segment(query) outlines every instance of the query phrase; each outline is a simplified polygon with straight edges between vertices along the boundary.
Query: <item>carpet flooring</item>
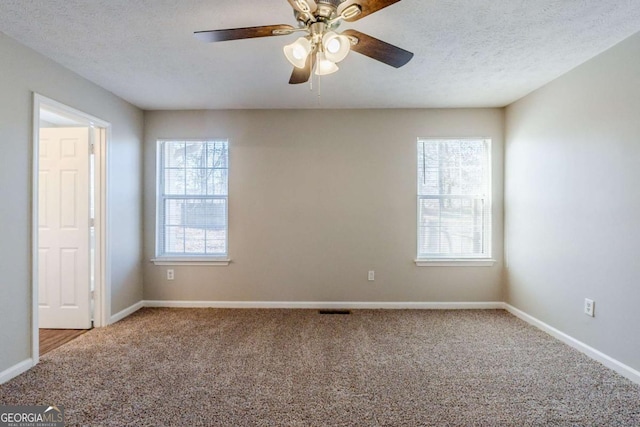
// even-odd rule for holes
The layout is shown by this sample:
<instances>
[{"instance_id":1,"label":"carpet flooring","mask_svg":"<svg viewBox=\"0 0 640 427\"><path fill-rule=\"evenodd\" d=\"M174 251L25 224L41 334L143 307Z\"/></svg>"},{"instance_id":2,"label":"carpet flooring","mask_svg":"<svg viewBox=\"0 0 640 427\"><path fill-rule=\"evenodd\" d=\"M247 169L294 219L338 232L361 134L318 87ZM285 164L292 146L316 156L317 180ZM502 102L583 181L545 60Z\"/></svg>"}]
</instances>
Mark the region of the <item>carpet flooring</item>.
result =
<instances>
[{"instance_id":1,"label":"carpet flooring","mask_svg":"<svg viewBox=\"0 0 640 427\"><path fill-rule=\"evenodd\" d=\"M354 310L348 315L322 315L312 310L152 309L144 309L110 327L94 329L44 356L35 368L0 386L0 404L64 405L67 426L555 426L640 426L640 387L526 323L501 310L425 311Z\"/></svg>"}]
</instances>

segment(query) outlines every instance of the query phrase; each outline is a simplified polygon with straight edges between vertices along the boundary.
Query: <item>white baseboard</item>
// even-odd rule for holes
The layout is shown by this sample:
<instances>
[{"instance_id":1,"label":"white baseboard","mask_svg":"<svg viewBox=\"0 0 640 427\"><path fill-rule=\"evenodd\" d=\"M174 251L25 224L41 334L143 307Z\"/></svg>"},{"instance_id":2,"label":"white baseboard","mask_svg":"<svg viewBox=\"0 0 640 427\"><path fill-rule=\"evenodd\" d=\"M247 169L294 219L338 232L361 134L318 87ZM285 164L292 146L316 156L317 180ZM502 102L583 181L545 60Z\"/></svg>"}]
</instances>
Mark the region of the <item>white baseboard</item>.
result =
<instances>
[{"instance_id":1,"label":"white baseboard","mask_svg":"<svg viewBox=\"0 0 640 427\"><path fill-rule=\"evenodd\" d=\"M256 308L279 309L442 309L503 309L565 343L635 383L640 384L640 371L636 370L553 327L505 302L309 302L245 301L171 301L145 300L137 303L123 310L111 317L110 325L122 319L145 307L188 308ZM5 370L0 373L0 384L4 383L34 367L33 359L29 358Z\"/></svg>"},{"instance_id":2,"label":"white baseboard","mask_svg":"<svg viewBox=\"0 0 640 427\"><path fill-rule=\"evenodd\" d=\"M346 302L302 301L192 301L170 300L145 300L137 303L111 317L111 324L116 322L132 314L143 307L172 308L221 308L244 309L414 309L425 310L448 309L452 310L475 309L504 309L519 318L547 333L634 382L640 385L640 371L636 370L528 314L505 302ZM32 361L29 359L4 372L0 373L0 383L20 374L30 368Z\"/></svg>"},{"instance_id":3,"label":"white baseboard","mask_svg":"<svg viewBox=\"0 0 640 427\"><path fill-rule=\"evenodd\" d=\"M306 302L286 301L179 301L147 300L143 302L145 307L184 308L233 308L256 309L504 309L504 303L500 302L324 302L320 301L316 302L310 301Z\"/></svg>"},{"instance_id":4,"label":"white baseboard","mask_svg":"<svg viewBox=\"0 0 640 427\"><path fill-rule=\"evenodd\" d=\"M144 301L140 301L114 315L110 319L109 324L115 323L127 317L145 306Z\"/></svg>"},{"instance_id":5,"label":"white baseboard","mask_svg":"<svg viewBox=\"0 0 640 427\"><path fill-rule=\"evenodd\" d=\"M33 367L33 359L29 358L1 372L0 373L0 385L14 378L28 370Z\"/></svg>"},{"instance_id":6,"label":"white baseboard","mask_svg":"<svg viewBox=\"0 0 640 427\"><path fill-rule=\"evenodd\" d=\"M603 353L549 325L518 309L504 302L504 309L517 317L538 328L597 361L621 375L634 382L640 385L640 372Z\"/></svg>"}]
</instances>

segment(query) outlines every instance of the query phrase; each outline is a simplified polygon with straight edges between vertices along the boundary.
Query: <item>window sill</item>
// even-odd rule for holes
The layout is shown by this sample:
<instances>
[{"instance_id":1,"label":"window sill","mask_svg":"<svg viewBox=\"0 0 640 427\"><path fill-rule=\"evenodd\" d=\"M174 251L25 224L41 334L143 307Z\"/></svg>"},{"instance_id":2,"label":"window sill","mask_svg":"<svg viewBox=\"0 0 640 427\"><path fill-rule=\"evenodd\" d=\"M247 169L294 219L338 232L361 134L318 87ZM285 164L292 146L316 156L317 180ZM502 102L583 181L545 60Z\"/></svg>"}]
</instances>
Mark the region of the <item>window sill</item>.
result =
<instances>
[{"instance_id":1,"label":"window sill","mask_svg":"<svg viewBox=\"0 0 640 427\"><path fill-rule=\"evenodd\" d=\"M413 261L415 262L416 266L421 267L490 267L495 264L496 260L492 259L417 259Z\"/></svg>"},{"instance_id":2,"label":"window sill","mask_svg":"<svg viewBox=\"0 0 640 427\"><path fill-rule=\"evenodd\" d=\"M195 257L187 258L188 257L180 258L174 258L165 257L161 258L155 258L150 260L156 265L165 266L177 265L190 266L228 266L231 261L229 258L199 258Z\"/></svg>"}]
</instances>

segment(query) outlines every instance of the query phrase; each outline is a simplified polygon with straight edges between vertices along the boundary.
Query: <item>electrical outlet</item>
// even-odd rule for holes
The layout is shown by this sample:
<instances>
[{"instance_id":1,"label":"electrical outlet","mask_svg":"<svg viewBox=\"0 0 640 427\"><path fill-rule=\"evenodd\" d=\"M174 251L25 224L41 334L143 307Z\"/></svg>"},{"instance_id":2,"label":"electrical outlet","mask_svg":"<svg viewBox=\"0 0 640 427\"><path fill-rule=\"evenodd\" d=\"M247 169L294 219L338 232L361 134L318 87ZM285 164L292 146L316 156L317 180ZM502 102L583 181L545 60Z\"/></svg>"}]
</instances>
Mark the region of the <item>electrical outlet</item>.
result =
<instances>
[{"instance_id":1,"label":"electrical outlet","mask_svg":"<svg viewBox=\"0 0 640 427\"><path fill-rule=\"evenodd\" d=\"M585 298L584 305L584 313L589 316L594 317L595 317L595 303L592 299Z\"/></svg>"},{"instance_id":2,"label":"electrical outlet","mask_svg":"<svg viewBox=\"0 0 640 427\"><path fill-rule=\"evenodd\" d=\"M375 279L375 271L368 271L368 281L374 281Z\"/></svg>"},{"instance_id":3,"label":"electrical outlet","mask_svg":"<svg viewBox=\"0 0 640 427\"><path fill-rule=\"evenodd\" d=\"M174 280L174 270L172 269L168 269L166 273L167 280Z\"/></svg>"}]
</instances>

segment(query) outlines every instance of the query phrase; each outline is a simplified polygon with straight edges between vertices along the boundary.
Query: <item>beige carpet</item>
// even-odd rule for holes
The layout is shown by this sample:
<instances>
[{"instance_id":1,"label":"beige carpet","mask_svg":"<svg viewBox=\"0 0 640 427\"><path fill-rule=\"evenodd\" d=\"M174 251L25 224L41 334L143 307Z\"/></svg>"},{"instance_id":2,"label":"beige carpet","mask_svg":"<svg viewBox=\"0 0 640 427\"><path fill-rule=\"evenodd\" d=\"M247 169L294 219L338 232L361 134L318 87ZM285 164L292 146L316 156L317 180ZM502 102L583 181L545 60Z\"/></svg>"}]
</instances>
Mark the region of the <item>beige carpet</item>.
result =
<instances>
[{"instance_id":1,"label":"beige carpet","mask_svg":"<svg viewBox=\"0 0 640 427\"><path fill-rule=\"evenodd\" d=\"M343 426L640 426L640 387L503 311L353 311L351 315L321 315L311 310L144 309L111 327L93 330L44 356L35 368L0 387L0 404L30 404L65 405L67 426Z\"/></svg>"}]
</instances>

